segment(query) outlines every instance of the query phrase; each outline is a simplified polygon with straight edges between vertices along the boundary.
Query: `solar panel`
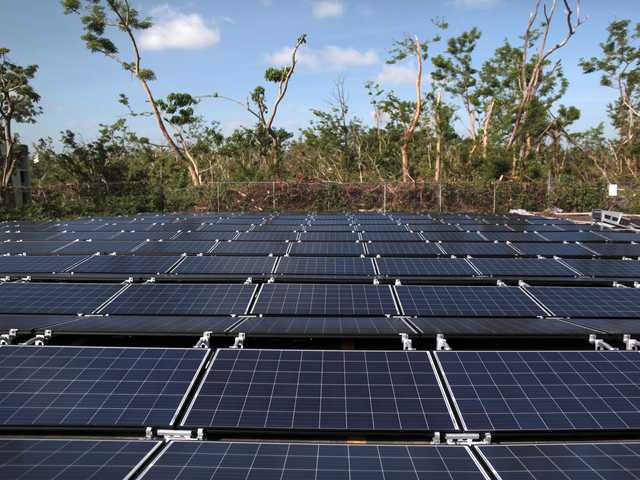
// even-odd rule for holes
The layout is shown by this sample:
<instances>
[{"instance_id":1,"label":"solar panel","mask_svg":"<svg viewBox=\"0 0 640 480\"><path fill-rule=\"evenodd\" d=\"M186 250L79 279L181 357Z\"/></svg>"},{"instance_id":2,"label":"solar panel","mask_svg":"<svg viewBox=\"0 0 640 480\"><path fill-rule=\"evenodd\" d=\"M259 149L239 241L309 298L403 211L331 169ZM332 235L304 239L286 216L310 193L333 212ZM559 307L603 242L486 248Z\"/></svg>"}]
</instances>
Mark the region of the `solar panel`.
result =
<instances>
[{"instance_id":1,"label":"solar panel","mask_svg":"<svg viewBox=\"0 0 640 480\"><path fill-rule=\"evenodd\" d=\"M215 241L217 240L224 241L233 239L238 234L235 232L182 232L174 239L182 241Z\"/></svg>"},{"instance_id":2,"label":"solar panel","mask_svg":"<svg viewBox=\"0 0 640 480\"><path fill-rule=\"evenodd\" d=\"M626 478L632 480L640 479L638 465L640 465L640 443L607 442L605 443L545 444L535 445L495 445L479 447L479 451L491 468L500 479L523 478L534 480L579 479L594 479L613 480L617 478Z\"/></svg>"},{"instance_id":3,"label":"solar panel","mask_svg":"<svg viewBox=\"0 0 640 480\"><path fill-rule=\"evenodd\" d=\"M3 473L3 480L24 480L30 478L45 478L60 480L76 480L80 478L95 480L126 479L143 462L160 443L151 441L91 440L67 440L23 439L5 438L0 440L0 469Z\"/></svg>"},{"instance_id":4,"label":"solar panel","mask_svg":"<svg viewBox=\"0 0 640 480\"><path fill-rule=\"evenodd\" d=\"M481 224L467 224L465 225L461 225L461 228L467 231L471 231L473 232L477 231L482 232L508 232L513 231L509 227L505 225Z\"/></svg>"},{"instance_id":5,"label":"solar panel","mask_svg":"<svg viewBox=\"0 0 640 480\"><path fill-rule=\"evenodd\" d=\"M604 352L598 351L576 352L514 352L436 352L457 408L461 415L465 429L503 431L636 429L640 427L640 405L637 401L640 378L640 365L637 352Z\"/></svg>"},{"instance_id":6,"label":"solar panel","mask_svg":"<svg viewBox=\"0 0 640 480\"><path fill-rule=\"evenodd\" d=\"M133 252L137 246L142 243L138 241L79 241L68 244L67 246L56 251L57 254L67 254L76 255L100 253L105 254L115 253L120 254L124 254Z\"/></svg>"},{"instance_id":7,"label":"solar panel","mask_svg":"<svg viewBox=\"0 0 640 480\"><path fill-rule=\"evenodd\" d=\"M633 232L612 232L604 231L602 232L598 232L599 235L611 241L620 242L640 242L640 234Z\"/></svg>"},{"instance_id":8,"label":"solar panel","mask_svg":"<svg viewBox=\"0 0 640 480\"><path fill-rule=\"evenodd\" d=\"M377 263L381 275L405 277L472 277L477 275L473 269L465 259L437 258L378 258Z\"/></svg>"},{"instance_id":9,"label":"solar panel","mask_svg":"<svg viewBox=\"0 0 640 480\"><path fill-rule=\"evenodd\" d=\"M102 313L121 315L203 315L214 316L218 315L245 314L256 287L256 285L223 284L133 284L112 301Z\"/></svg>"},{"instance_id":10,"label":"solar panel","mask_svg":"<svg viewBox=\"0 0 640 480\"><path fill-rule=\"evenodd\" d=\"M558 319L538 318L485 318L481 317L461 318L446 317L442 318L426 317L416 317L409 320L423 335L432 336L440 333L451 336L457 335L462 336L556 336L567 335L584 337L595 330Z\"/></svg>"},{"instance_id":11,"label":"solar panel","mask_svg":"<svg viewBox=\"0 0 640 480\"><path fill-rule=\"evenodd\" d=\"M90 313L121 289L122 285L84 283L80 284L60 283L8 283L0 285L0 313L22 313L65 314Z\"/></svg>"},{"instance_id":12,"label":"solar panel","mask_svg":"<svg viewBox=\"0 0 640 480\"><path fill-rule=\"evenodd\" d=\"M13 241L11 242L0 242L0 254L17 254L40 255L46 255L69 244L71 242L63 241L43 241L21 242Z\"/></svg>"},{"instance_id":13,"label":"solar panel","mask_svg":"<svg viewBox=\"0 0 640 480\"><path fill-rule=\"evenodd\" d=\"M455 428L428 353L415 351L323 351L222 349L216 354L182 424L191 427L242 428L312 430L389 431L408 430L419 431Z\"/></svg>"},{"instance_id":14,"label":"solar panel","mask_svg":"<svg viewBox=\"0 0 640 480\"><path fill-rule=\"evenodd\" d=\"M482 480L486 478L470 455L468 449L442 446L394 445L361 445L296 443L230 443L208 442L172 442L158 459L147 470L144 480L189 478L196 479L202 475L209 480L248 479L279 480L318 479L353 480L412 479Z\"/></svg>"},{"instance_id":15,"label":"solar panel","mask_svg":"<svg viewBox=\"0 0 640 480\"><path fill-rule=\"evenodd\" d=\"M277 267L275 273L280 275L337 276L374 276L375 272L372 259L368 258L352 257L283 257Z\"/></svg>"},{"instance_id":16,"label":"solar panel","mask_svg":"<svg viewBox=\"0 0 640 480\"><path fill-rule=\"evenodd\" d=\"M483 236L492 241L499 241L522 242L542 242L546 239L537 234L532 232L483 232Z\"/></svg>"},{"instance_id":17,"label":"solar panel","mask_svg":"<svg viewBox=\"0 0 640 480\"><path fill-rule=\"evenodd\" d=\"M396 289L405 315L440 317L534 317L544 315L545 312L520 289L516 287L465 286L397 286Z\"/></svg>"},{"instance_id":18,"label":"solar panel","mask_svg":"<svg viewBox=\"0 0 640 480\"><path fill-rule=\"evenodd\" d=\"M258 242L236 241L224 242L218 244L211 253L216 256L221 255L243 255L260 256L273 254L274 255L284 255L286 252L289 244L285 242Z\"/></svg>"},{"instance_id":19,"label":"solar panel","mask_svg":"<svg viewBox=\"0 0 640 480\"><path fill-rule=\"evenodd\" d=\"M263 257L246 257L234 256L236 257L224 256L215 257L209 256L204 256L200 257L188 257L184 259L172 273L179 274L222 275L267 275L271 273L275 264L276 258L267 256Z\"/></svg>"},{"instance_id":20,"label":"solar panel","mask_svg":"<svg viewBox=\"0 0 640 480\"><path fill-rule=\"evenodd\" d=\"M270 335L279 336L283 335L318 336L325 336L364 335L369 336L390 335L394 336L400 333L409 333L413 332L400 318L389 317L296 317L286 316L288 317L248 317L232 330L254 335Z\"/></svg>"},{"instance_id":21,"label":"solar panel","mask_svg":"<svg viewBox=\"0 0 640 480\"><path fill-rule=\"evenodd\" d=\"M48 273L56 273L65 271L69 267L78 263L87 258L83 256L0 256L0 274L9 274L20 273L25 274Z\"/></svg>"},{"instance_id":22,"label":"solar panel","mask_svg":"<svg viewBox=\"0 0 640 480\"><path fill-rule=\"evenodd\" d=\"M57 323L51 321L47 324L31 328L42 329L46 326L51 326L57 336L64 333L71 334L124 334L128 335L139 334L151 335L184 334L190 335L201 334L207 330L217 334L226 332L232 326L238 322L238 318L230 316L217 317L207 316L194 317L190 316L147 316L113 315L107 316L94 315L62 319Z\"/></svg>"},{"instance_id":23,"label":"solar panel","mask_svg":"<svg viewBox=\"0 0 640 480\"><path fill-rule=\"evenodd\" d=\"M128 348L108 347L55 347L5 346L0 349L0 424L16 426L38 425L43 426L171 426L197 372L204 364L208 352L199 349Z\"/></svg>"},{"instance_id":24,"label":"solar panel","mask_svg":"<svg viewBox=\"0 0 640 480\"><path fill-rule=\"evenodd\" d=\"M500 256L513 257L518 253L506 243L480 242L472 242L468 243L464 242L448 242L439 244L441 247L448 255L481 257L485 256L490 257L502 257Z\"/></svg>"},{"instance_id":25,"label":"solar panel","mask_svg":"<svg viewBox=\"0 0 640 480\"><path fill-rule=\"evenodd\" d=\"M362 243L348 242L298 242L293 244L289 255L294 256L359 256L364 254Z\"/></svg>"},{"instance_id":26,"label":"solar panel","mask_svg":"<svg viewBox=\"0 0 640 480\"><path fill-rule=\"evenodd\" d=\"M355 227L358 231L375 232L405 232L408 230L404 226L400 225L392 224L360 224Z\"/></svg>"},{"instance_id":27,"label":"solar panel","mask_svg":"<svg viewBox=\"0 0 640 480\"><path fill-rule=\"evenodd\" d=\"M304 242L354 242L359 239L358 234L353 232L303 232L299 238Z\"/></svg>"},{"instance_id":28,"label":"solar panel","mask_svg":"<svg viewBox=\"0 0 640 480\"><path fill-rule=\"evenodd\" d=\"M362 235L363 239L367 241L380 242L423 242L423 240L418 234L411 232L363 232Z\"/></svg>"},{"instance_id":29,"label":"solar panel","mask_svg":"<svg viewBox=\"0 0 640 480\"><path fill-rule=\"evenodd\" d=\"M583 318L640 318L640 311L638 307L640 303L640 289L626 288L588 287L581 288L561 287L527 287L528 291L532 294L556 316Z\"/></svg>"},{"instance_id":30,"label":"solar panel","mask_svg":"<svg viewBox=\"0 0 640 480\"><path fill-rule=\"evenodd\" d=\"M415 242L375 242L367 244L367 249L370 255L378 255L384 257L392 256L407 257L428 257L443 256L442 252L435 243Z\"/></svg>"},{"instance_id":31,"label":"solar panel","mask_svg":"<svg viewBox=\"0 0 640 480\"><path fill-rule=\"evenodd\" d=\"M149 242L145 242L140 248L136 249L136 255L147 255L176 254L192 254L207 253L214 246L214 242L190 241L151 241Z\"/></svg>"},{"instance_id":32,"label":"solar panel","mask_svg":"<svg viewBox=\"0 0 640 480\"><path fill-rule=\"evenodd\" d=\"M482 242L487 241L477 233L473 232L425 232L421 234L426 240L434 242L438 241L449 242Z\"/></svg>"},{"instance_id":33,"label":"solar panel","mask_svg":"<svg viewBox=\"0 0 640 480\"><path fill-rule=\"evenodd\" d=\"M248 230L251 226L251 224L206 224L197 231L204 232L240 232Z\"/></svg>"},{"instance_id":34,"label":"solar panel","mask_svg":"<svg viewBox=\"0 0 640 480\"><path fill-rule=\"evenodd\" d=\"M310 225L306 225L304 229L308 232L346 232L351 233L355 228L355 226L349 224L337 225L314 224ZM301 228L296 229L301 231Z\"/></svg>"},{"instance_id":35,"label":"solar panel","mask_svg":"<svg viewBox=\"0 0 640 480\"><path fill-rule=\"evenodd\" d=\"M590 232L544 232L539 234L551 241L585 242L603 242L606 240L604 238L594 233Z\"/></svg>"},{"instance_id":36,"label":"solar panel","mask_svg":"<svg viewBox=\"0 0 640 480\"><path fill-rule=\"evenodd\" d=\"M285 232L247 232L245 233L241 233L237 239L239 241L248 241L271 242L278 242L291 241L296 240L297 234L293 232L289 233Z\"/></svg>"},{"instance_id":37,"label":"solar panel","mask_svg":"<svg viewBox=\"0 0 640 480\"><path fill-rule=\"evenodd\" d=\"M128 231L119 233L114 237L114 240L123 241L133 241L156 240L167 240L175 236L177 232L159 232L137 231Z\"/></svg>"},{"instance_id":38,"label":"solar panel","mask_svg":"<svg viewBox=\"0 0 640 480\"><path fill-rule=\"evenodd\" d=\"M164 274L181 258L177 256L125 256L101 255L92 257L88 260L70 270L75 273L93 273L116 274Z\"/></svg>"},{"instance_id":39,"label":"solar panel","mask_svg":"<svg viewBox=\"0 0 640 480\"><path fill-rule=\"evenodd\" d=\"M20 241L46 241L51 239L55 239L61 234L58 232L12 232L10 233L0 233L0 240L2 241L7 240Z\"/></svg>"},{"instance_id":40,"label":"solar panel","mask_svg":"<svg viewBox=\"0 0 640 480\"><path fill-rule=\"evenodd\" d=\"M626 244L622 243L616 244L606 244L590 243L587 247L598 255L603 257L618 258L624 257L639 258L640 256L640 244Z\"/></svg>"},{"instance_id":41,"label":"solar panel","mask_svg":"<svg viewBox=\"0 0 640 480\"><path fill-rule=\"evenodd\" d=\"M577 277L576 273L572 271L554 259L512 258L478 258L469 260L483 275L490 276L515 277L519 278L530 277Z\"/></svg>"},{"instance_id":42,"label":"solar panel","mask_svg":"<svg viewBox=\"0 0 640 480\"><path fill-rule=\"evenodd\" d=\"M640 322L636 319L606 319L596 318L594 319L570 319L571 323L608 334L619 335L629 334L636 337L640 334Z\"/></svg>"},{"instance_id":43,"label":"solar panel","mask_svg":"<svg viewBox=\"0 0 640 480\"><path fill-rule=\"evenodd\" d=\"M634 260L627 261L623 260L580 259L574 259L565 261L569 266L580 272L584 275L596 278L619 278L640 279L640 261Z\"/></svg>"},{"instance_id":44,"label":"solar panel","mask_svg":"<svg viewBox=\"0 0 640 480\"><path fill-rule=\"evenodd\" d=\"M359 284L346 285L304 284L278 284L270 283L262 286L252 311L255 314L278 315L357 316L361 315L372 316L398 313L389 286L382 286Z\"/></svg>"},{"instance_id":45,"label":"solar panel","mask_svg":"<svg viewBox=\"0 0 640 480\"><path fill-rule=\"evenodd\" d=\"M459 232L462 230L455 225L447 224L427 224L423 225L419 225L412 229L417 230L424 233L429 232Z\"/></svg>"},{"instance_id":46,"label":"solar panel","mask_svg":"<svg viewBox=\"0 0 640 480\"><path fill-rule=\"evenodd\" d=\"M524 242L522 243L514 243L511 245L525 256L540 256L551 257L555 256L567 258L593 257L595 254L578 244L574 243L532 243Z\"/></svg>"},{"instance_id":47,"label":"solar panel","mask_svg":"<svg viewBox=\"0 0 640 480\"><path fill-rule=\"evenodd\" d=\"M64 240L68 241L79 240L87 240L91 239L96 240L112 240L122 232L104 231L100 231L96 232L94 231L92 232L67 232L61 233L55 236L55 240Z\"/></svg>"}]
</instances>

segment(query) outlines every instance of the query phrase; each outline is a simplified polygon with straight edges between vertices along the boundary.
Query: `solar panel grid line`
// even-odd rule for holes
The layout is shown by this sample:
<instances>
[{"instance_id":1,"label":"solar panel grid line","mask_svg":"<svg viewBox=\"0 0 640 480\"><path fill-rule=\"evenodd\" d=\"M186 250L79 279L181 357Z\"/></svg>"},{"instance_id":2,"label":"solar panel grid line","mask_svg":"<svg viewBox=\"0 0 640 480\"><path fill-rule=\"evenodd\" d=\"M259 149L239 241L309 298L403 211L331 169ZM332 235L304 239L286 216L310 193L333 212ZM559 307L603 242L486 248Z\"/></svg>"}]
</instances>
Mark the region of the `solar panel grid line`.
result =
<instances>
[{"instance_id":1,"label":"solar panel grid line","mask_svg":"<svg viewBox=\"0 0 640 480\"><path fill-rule=\"evenodd\" d=\"M435 356L446 379L450 394L459 413L465 430L520 431L608 431L637 429L640 424L640 406L637 401L640 372L638 352L620 351L510 351L436 352Z\"/></svg>"},{"instance_id":2,"label":"solar panel grid line","mask_svg":"<svg viewBox=\"0 0 640 480\"><path fill-rule=\"evenodd\" d=\"M529 480L584 478L611 480L619 478L640 479L637 466L640 456L640 445L636 442L619 442L614 441L603 443L559 443L479 446L474 448L497 480L508 480L512 478L525 478Z\"/></svg>"},{"instance_id":3,"label":"solar panel grid line","mask_svg":"<svg viewBox=\"0 0 640 480\"><path fill-rule=\"evenodd\" d=\"M459 428L445 397L445 391L434 369L434 364L429 352L405 351L339 351L218 349L215 354L180 424L184 427L310 430L355 430L370 431L382 428L396 431L409 429L426 430L438 428ZM395 386L393 379L400 362L409 369L410 375L404 369ZM422 370L416 373L411 362L419 363ZM412 410L407 411L399 405L409 405ZM412 426L409 419L421 424ZM428 368L422 357L429 360ZM357 372L348 371L347 366Z\"/></svg>"},{"instance_id":4,"label":"solar panel grid line","mask_svg":"<svg viewBox=\"0 0 640 480\"><path fill-rule=\"evenodd\" d=\"M128 283L123 285L123 287L116 292L110 297L103 302L92 311L91 314L100 314L117 298L129 288L131 287L132 283Z\"/></svg>"},{"instance_id":5,"label":"solar panel grid line","mask_svg":"<svg viewBox=\"0 0 640 480\"><path fill-rule=\"evenodd\" d=\"M0 441L0 469L5 480L23 480L34 477L42 476L42 472L46 471L49 477L58 480L75 480L81 477L94 480L109 479L117 479L128 480L132 478L159 453L164 443L158 441L140 440L110 440L54 439L33 439L4 437Z\"/></svg>"}]
</instances>

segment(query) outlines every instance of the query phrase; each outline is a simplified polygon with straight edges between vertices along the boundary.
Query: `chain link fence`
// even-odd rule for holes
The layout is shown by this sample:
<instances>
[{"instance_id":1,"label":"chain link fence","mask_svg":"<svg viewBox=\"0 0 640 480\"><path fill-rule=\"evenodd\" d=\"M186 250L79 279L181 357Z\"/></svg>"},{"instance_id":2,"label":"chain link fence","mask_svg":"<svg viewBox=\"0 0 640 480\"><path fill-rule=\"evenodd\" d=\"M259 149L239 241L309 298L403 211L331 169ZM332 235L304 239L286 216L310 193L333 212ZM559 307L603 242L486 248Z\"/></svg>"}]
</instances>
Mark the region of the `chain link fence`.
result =
<instances>
[{"instance_id":1,"label":"chain link fence","mask_svg":"<svg viewBox=\"0 0 640 480\"><path fill-rule=\"evenodd\" d=\"M552 185L546 182L422 182L410 183L394 182L358 183L273 181L269 182L215 182L199 187L171 188L139 182L108 184L68 184L44 188L5 189L1 194L0 213L5 218L20 216L41 217L57 217L129 214L144 211L246 211L329 212L341 211L422 212L427 211L504 212L518 208L534 211L560 209L566 212L589 211L593 209L606 208L635 213L640 212L640 185L621 186L617 198L608 198L606 184L585 184L574 182Z\"/></svg>"}]
</instances>

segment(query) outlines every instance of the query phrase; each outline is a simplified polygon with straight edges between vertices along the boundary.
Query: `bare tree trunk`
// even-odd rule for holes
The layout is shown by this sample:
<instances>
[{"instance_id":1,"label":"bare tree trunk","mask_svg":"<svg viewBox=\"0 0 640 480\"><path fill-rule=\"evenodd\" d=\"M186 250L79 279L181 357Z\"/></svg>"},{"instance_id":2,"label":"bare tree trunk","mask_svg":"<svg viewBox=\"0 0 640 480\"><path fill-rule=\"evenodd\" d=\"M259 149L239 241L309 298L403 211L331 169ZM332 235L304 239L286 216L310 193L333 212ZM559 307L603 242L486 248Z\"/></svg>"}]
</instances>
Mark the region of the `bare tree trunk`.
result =
<instances>
[{"instance_id":1,"label":"bare tree trunk","mask_svg":"<svg viewBox=\"0 0 640 480\"><path fill-rule=\"evenodd\" d=\"M495 104L495 98L493 98L488 106L485 114L485 118L483 124L482 144L483 150L483 157L486 157L489 138L489 134L492 118L493 111Z\"/></svg>"},{"instance_id":2,"label":"bare tree trunk","mask_svg":"<svg viewBox=\"0 0 640 480\"><path fill-rule=\"evenodd\" d=\"M412 180L409 169L409 146L419 122L422 111L422 84L423 68L422 47L417 37L415 37L415 53L418 66L418 70L416 80L416 107L411 122L405 131L402 138L401 152L402 158L402 177L404 183Z\"/></svg>"},{"instance_id":3,"label":"bare tree trunk","mask_svg":"<svg viewBox=\"0 0 640 480\"><path fill-rule=\"evenodd\" d=\"M436 150L435 169L435 173L434 178L436 182L439 182L441 178L442 162L442 138L438 114L442 97L442 91L438 91L436 98L434 112L434 129L436 133Z\"/></svg>"}]
</instances>

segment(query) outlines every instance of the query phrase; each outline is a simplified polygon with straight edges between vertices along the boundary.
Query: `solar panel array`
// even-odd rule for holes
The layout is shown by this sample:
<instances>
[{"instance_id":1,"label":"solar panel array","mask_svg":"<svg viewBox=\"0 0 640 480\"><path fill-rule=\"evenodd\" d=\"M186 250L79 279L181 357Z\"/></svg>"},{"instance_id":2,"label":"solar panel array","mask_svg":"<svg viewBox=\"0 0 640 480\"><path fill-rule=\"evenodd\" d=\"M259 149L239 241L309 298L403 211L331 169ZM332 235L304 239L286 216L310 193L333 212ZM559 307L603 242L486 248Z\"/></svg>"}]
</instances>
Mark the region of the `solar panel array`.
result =
<instances>
[{"instance_id":1,"label":"solar panel array","mask_svg":"<svg viewBox=\"0 0 640 480\"><path fill-rule=\"evenodd\" d=\"M455 214L342 214L198 213L194 214L155 214L40 222L0 221L0 332L4 345L0 348L0 477L6 478L276 479L527 479L640 478L640 447L626 439L640 437L640 353L632 351L586 351L590 333L624 349L622 334L640 335L640 237L624 229L536 216ZM466 447L429 444L461 432L490 433L498 444ZM143 439L145 433L160 439L162 429L184 429L201 440L160 442ZM478 348L488 342L504 345L517 336L528 351ZM455 351L432 351L437 333L445 335ZM557 440L579 433L590 443L571 444ZM418 351L402 350L401 334L413 339ZM550 342L570 346L566 350L553 349ZM509 445L509 437L526 443ZM361 445L343 440L367 440ZM237 441L214 441L233 436Z\"/></svg>"}]
</instances>

